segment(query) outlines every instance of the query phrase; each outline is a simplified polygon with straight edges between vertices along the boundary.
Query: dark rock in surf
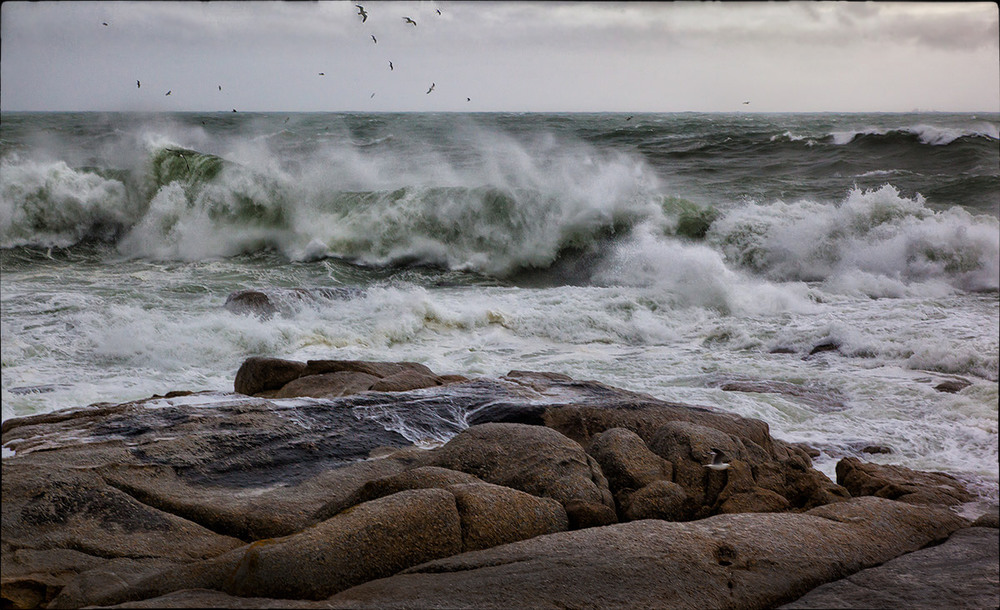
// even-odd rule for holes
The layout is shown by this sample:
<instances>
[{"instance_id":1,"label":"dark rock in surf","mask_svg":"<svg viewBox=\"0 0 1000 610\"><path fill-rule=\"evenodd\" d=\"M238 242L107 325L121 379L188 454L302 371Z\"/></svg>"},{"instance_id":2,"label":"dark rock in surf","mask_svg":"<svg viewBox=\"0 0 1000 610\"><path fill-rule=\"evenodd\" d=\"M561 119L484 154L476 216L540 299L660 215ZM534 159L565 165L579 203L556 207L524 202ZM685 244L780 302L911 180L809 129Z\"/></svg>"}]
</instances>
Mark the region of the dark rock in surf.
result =
<instances>
[{"instance_id":1,"label":"dark rock in surf","mask_svg":"<svg viewBox=\"0 0 1000 610\"><path fill-rule=\"evenodd\" d=\"M814 346L809 352L808 356L812 356L818 353L826 352L831 351L838 351L840 347L839 343L832 341L826 341L821 343Z\"/></svg>"},{"instance_id":2,"label":"dark rock in surf","mask_svg":"<svg viewBox=\"0 0 1000 610\"><path fill-rule=\"evenodd\" d=\"M893 453L892 448L882 445L865 445L861 450L862 453L873 454L889 454Z\"/></svg>"},{"instance_id":3,"label":"dark rock in surf","mask_svg":"<svg viewBox=\"0 0 1000 610\"><path fill-rule=\"evenodd\" d=\"M834 412L848 409L845 399L840 392L832 388L812 387L792 383L770 380L730 379L719 382L719 387L724 391L731 391L761 393L771 393L789 396L810 406L821 412Z\"/></svg>"},{"instance_id":4,"label":"dark rock in surf","mask_svg":"<svg viewBox=\"0 0 1000 610\"><path fill-rule=\"evenodd\" d=\"M272 303L268 295L263 292L254 290L244 290L231 293L228 297L224 305L226 310L239 315L255 315L265 320L272 318L278 310L276 306Z\"/></svg>"},{"instance_id":5,"label":"dark rock in surf","mask_svg":"<svg viewBox=\"0 0 1000 610\"><path fill-rule=\"evenodd\" d=\"M364 294L361 289L336 287L337 288L317 288L313 289L297 288L291 289L243 290L233 292L228 296L224 306L226 310L239 315L253 315L263 320L270 320L275 314L292 315L298 307L310 304L321 304L327 301L348 300Z\"/></svg>"},{"instance_id":6,"label":"dark rock in surf","mask_svg":"<svg viewBox=\"0 0 1000 610\"><path fill-rule=\"evenodd\" d=\"M963 379L954 379L952 380L944 381L935 386L934 389L940 392L951 393L957 393L967 387L971 386L973 382Z\"/></svg>"},{"instance_id":7,"label":"dark rock in surf","mask_svg":"<svg viewBox=\"0 0 1000 610\"><path fill-rule=\"evenodd\" d=\"M302 362L270 358L249 358L241 367L236 376L235 390L240 393L268 398L312 397L319 398L334 398L368 391L385 392L400 392L466 381L464 377L455 375L438 376L422 364L410 362L401 363L333 360L318 360Z\"/></svg>"},{"instance_id":8,"label":"dark rock in surf","mask_svg":"<svg viewBox=\"0 0 1000 610\"><path fill-rule=\"evenodd\" d=\"M235 392L248 395L254 395L260 392L280 389L286 384L306 374L307 367L306 363L275 358L251 357L242 364L235 377L234 386Z\"/></svg>"}]
</instances>

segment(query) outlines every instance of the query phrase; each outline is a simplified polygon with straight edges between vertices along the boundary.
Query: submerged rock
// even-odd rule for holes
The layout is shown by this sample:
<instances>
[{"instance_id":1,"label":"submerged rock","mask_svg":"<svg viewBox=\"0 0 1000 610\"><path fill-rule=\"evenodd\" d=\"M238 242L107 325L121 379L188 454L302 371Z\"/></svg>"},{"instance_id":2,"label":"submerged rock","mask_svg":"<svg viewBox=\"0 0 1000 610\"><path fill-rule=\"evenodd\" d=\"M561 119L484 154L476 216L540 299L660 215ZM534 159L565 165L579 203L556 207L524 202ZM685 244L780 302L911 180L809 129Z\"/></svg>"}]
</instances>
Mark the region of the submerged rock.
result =
<instances>
[{"instance_id":1,"label":"submerged rock","mask_svg":"<svg viewBox=\"0 0 1000 610\"><path fill-rule=\"evenodd\" d=\"M953 393L957 393L966 388L972 385L972 382L965 379L960 378L945 381L938 384L933 388L940 392Z\"/></svg>"},{"instance_id":2,"label":"submerged rock","mask_svg":"<svg viewBox=\"0 0 1000 610\"><path fill-rule=\"evenodd\" d=\"M272 288L265 290L246 289L233 292L229 294L223 306L226 310L239 315L252 315L267 321L277 314L288 316L293 314L296 310L308 305L324 305L331 301L341 301L356 298L364 294L363 289L346 287L337 287L333 288L304 288L282 289Z\"/></svg>"}]
</instances>

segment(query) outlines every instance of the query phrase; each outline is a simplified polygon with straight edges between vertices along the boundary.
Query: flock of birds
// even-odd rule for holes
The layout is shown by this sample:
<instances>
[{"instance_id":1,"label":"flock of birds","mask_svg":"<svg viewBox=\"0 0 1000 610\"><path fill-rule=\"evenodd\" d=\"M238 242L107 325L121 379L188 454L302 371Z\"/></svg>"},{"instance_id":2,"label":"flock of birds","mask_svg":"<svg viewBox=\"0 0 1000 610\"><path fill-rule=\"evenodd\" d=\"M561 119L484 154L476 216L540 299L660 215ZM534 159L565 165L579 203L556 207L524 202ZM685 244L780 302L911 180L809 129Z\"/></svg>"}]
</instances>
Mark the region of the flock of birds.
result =
<instances>
[{"instance_id":1,"label":"flock of birds","mask_svg":"<svg viewBox=\"0 0 1000 610\"><path fill-rule=\"evenodd\" d=\"M367 22L368 14L363 5L357 4L358 14L361 18L362 23ZM409 16L403 16L404 23L409 24L416 28L417 22ZM434 91L436 83L432 82L426 93L428 95ZM393 63L390 59L388 62L389 70L394 72L394 67ZM373 43L377 44L378 40L374 34L370 34ZM169 97L172 93L172 90L168 90L164 95ZM624 120L628 123L634 116L629 116ZM137 88L141 88L141 82L136 80ZM743 101L742 105L749 105L751 101ZM319 77L325 76L325 72L318 72ZM109 26L108 22L101 22L104 27ZM436 9L437 15L442 15L440 9ZM369 99L374 98L376 93L372 92ZM220 83L217 90L222 91L222 87ZM465 101L470 102L471 98L467 97ZM235 108L231 112L238 112Z\"/></svg>"},{"instance_id":2,"label":"flock of birds","mask_svg":"<svg viewBox=\"0 0 1000 610\"><path fill-rule=\"evenodd\" d=\"M367 22L368 14L363 5L356 5L362 23ZM416 27L417 23L414 19L408 16L402 17L404 23ZM435 89L436 83L432 82L429 88L427 89L426 94L432 93ZM390 59L388 62L389 70L394 72L394 64ZM374 34L370 34L371 38L374 44L378 44L378 40ZM137 89L141 88L141 81L137 79L136 82ZM172 90L168 90L164 95L169 97L172 93ZM440 9L435 9L438 16L442 15ZM319 77L325 76L325 72L318 72ZM102 26L109 27L108 22L102 22ZM220 83L217 90L222 91L222 87ZM370 99L375 97L374 91L370 96ZM465 101L470 102L471 98L467 97ZM238 112L235 108L231 112Z\"/></svg>"},{"instance_id":3,"label":"flock of birds","mask_svg":"<svg viewBox=\"0 0 1000 610\"><path fill-rule=\"evenodd\" d=\"M368 17L368 13L365 9L363 5L359 4L355 5L358 10L358 14L361 18L361 22L365 23ZM417 23L414 19L408 16L402 17L404 23L416 27ZM425 94L429 94L435 90L436 83L432 82ZM394 71L394 67L393 63L390 59L388 63L390 71ZM374 34L370 34L371 38L376 45L378 41ZM442 15L441 10L437 9L436 10L437 15ZM374 98L375 94L374 92L370 94L370 98ZM471 98L467 97L465 101L470 102ZM319 75L324 76L325 74L321 72Z\"/></svg>"}]
</instances>

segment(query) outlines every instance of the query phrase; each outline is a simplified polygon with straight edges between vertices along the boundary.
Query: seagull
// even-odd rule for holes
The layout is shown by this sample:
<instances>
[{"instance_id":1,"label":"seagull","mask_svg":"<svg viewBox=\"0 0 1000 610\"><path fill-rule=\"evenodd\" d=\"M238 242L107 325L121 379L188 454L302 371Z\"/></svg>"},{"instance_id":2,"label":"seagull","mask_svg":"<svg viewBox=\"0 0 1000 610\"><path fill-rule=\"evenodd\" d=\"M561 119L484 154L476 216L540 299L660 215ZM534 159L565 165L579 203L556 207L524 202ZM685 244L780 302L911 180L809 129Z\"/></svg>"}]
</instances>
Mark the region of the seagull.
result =
<instances>
[{"instance_id":1,"label":"seagull","mask_svg":"<svg viewBox=\"0 0 1000 610\"><path fill-rule=\"evenodd\" d=\"M362 16L362 20L363 24L365 22L367 18L367 14L364 9L362 5L356 5L356 6L359 10L358 15Z\"/></svg>"},{"instance_id":2,"label":"seagull","mask_svg":"<svg viewBox=\"0 0 1000 610\"><path fill-rule=\"evenodd\" d=\"M375 36L373 35L371 35L372 38L375 44L376 43L377 45L377 40Z\"/></svg>"},{"instance_id":3,"label":"seagull","mask_svg":"<svg viewBox=\"0 0 1000 610\"><path fill-rule=\"evenodd\" d=\"M711 451L713 455L712 462L709 464L705 464L704 467L714 470L728 470L732 465L726 461L727 457L722 451L712 447Z\"/></svg>"},{"instance_id":4,"label":"seagull","mask_svg":"<svg viewBox=\"0 0 1000 610\"><path fill-rule=\"evenodd\" d=\"M405 17L402 19L404 19L406 23L410 23L414 25L415 26L417 25L416 22L409 17Z\"/></svg>"},{"instance_id":5,"label":"seagull","mask_svg":"<svg viewBox=\"0 0 1000 610\"><path fill-rule=\"evenodd\" d=\"M428 94L432 92L433 91L435 87L435 83L432 83L432 84L426 93Z\"/></svg>"},{"instance_id":6,"label":"seagull","mask_svg":"<svg viewBox=\"0 0 1000 610\"><path fill-rule=\"evenodd\" d=\"M167 96L171 95L172 91L173 90L168 90L168 92L164 95Z\"/></svg>"},{"instance_id":7,"label":"seagull","mask_svg":"<svg viewBox=\"0 0 1000 610\"><path fill-rule=\"evenodd\" d=\"M390 61L389 60L389 65L391 72L394 68L393 67L393 63Z\"/></svg>"}]
</instances>

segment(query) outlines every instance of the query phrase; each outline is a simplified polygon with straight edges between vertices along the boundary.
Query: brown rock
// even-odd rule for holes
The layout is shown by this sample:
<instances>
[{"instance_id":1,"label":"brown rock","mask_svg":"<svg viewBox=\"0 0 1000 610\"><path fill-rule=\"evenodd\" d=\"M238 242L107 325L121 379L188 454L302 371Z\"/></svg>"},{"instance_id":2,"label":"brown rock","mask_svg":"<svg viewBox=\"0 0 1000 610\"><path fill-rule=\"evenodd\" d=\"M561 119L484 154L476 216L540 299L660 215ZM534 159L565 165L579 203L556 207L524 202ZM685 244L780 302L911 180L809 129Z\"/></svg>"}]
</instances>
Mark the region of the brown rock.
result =
<instances>
[{"instance_id":1,"label":"brown rock","mask_svg":"<svg viewBox=\"0 0 1000 610\"><path fill-rule=\"evenodd\" d=\"M412 370L406 370L378 380L369 388L373 391L392 392L399 392L431 387L442 385L438 377L432 374L425 374Z\"/></svg>"},{"instance_id":2,"label":"brown rock","mask_svg":"<svg viewBox=\"0 0 1000 610\"><path fill-rule=\"evenodd\" d=\"M487 482L513 488L541 497L548 497L559 501L566 507L571 523L606 524L615 514L613 499L597 463L585 453L579 444L548 428L519 424L486 424L467 428L433 453L432 463L438 466L469 473Z\"/></svg>"},{"instance_id":3,"label":"brown rock","mask_svg":"<svg viewBox=\"0 0 1000 610\"><path fill-rule=\"evenodd\" d=\"M252 395L262 391L279 389L287 383L303 375L306 369L305 363L274 358L253 357L244 361L237 373L234 384L234 388L237 393Z\"/></svg>"},{"instance_id":4,"label":"brown rock","mask_svg":"<svg viewBox=\"0 0 1000 610\"><path fill-rule=\"evenodd\" d=\"M98 599L114 594L123 586L129 586L153 575L175 568L179 564L175 562L152 558L136 559L117 558L104 561L98 566L87 570L61 588L57 597L45 607L50 609L77 608L87 605L87 600Z\"/></svg>"},{"instance_id":5,"label":"brown rock","mask_svg":"<svg viewBox=\"0 0 1000 610\"><path fill-rule=\"evenodd\" d=\"M687 494L682 486L666 480L656 480L639 490L624 497L623 506L623 520L658 519L673 521L683 520L686 515Z\"/></svg>"},{"instance_id":6,"label":"brown rock","mask_svg":"<svg viewBox=\"0 0 1000 610\"><path fill-rule=\"evenodd\" d=\"M739 439L716 429L685 422L668 422L659 429L649 443L650 449L673 464L674 482L682 486L689 501L689 518L701 518L713 513L712 508L734 472L750 473L750 469L714 471L705 467L714 449L722 450L733 464L747 464L767 461L768 456L758 447L750 442L753 451Z\"/></svg>"},{"instance_id":7,"label":"brown rock","mask_svg":"<svg viewBox=\"0 0 1000 610\"><path fill-rule=\"evenodd\" d=\"M611 490L615 494L623 490L632 491L640 489L655 481L662 479L669 481L672 477L672 464L649 450L642 438L630 430L623 428L612 428L595 437L587 452L598 462Z\"/></svg>"},{"instance_id":8,"label":"brown rock","mask_svg":"<svg viewBox=\"0 0 1000 610\"><path fill-rule=\"evenodd\" d=\"M3 600L4 607L19 608L29 608L46 607L67 583L71 582L80 572L104 563L103 559L68 549L8 549L5 544L0 559L2 578L0 582L0 596Z\"/></svg>"},{"instance_id":9,"label":"brown rock","mask_svg":"<svg viewBox=\"0 0 1000 610\"><path fill-rule=\"evenodd\" d=\"M441 385L446 385L454 383L460 383L468 381L470 379L461 375L454 374L438 375L437 378Z\"/></svg>"},{"instance_id":10,"label":"brown rock","mask_svg":"<svg viewBox=\"0 0 1000 610\"><path fill-rule=\"evenodd\" d=\"M973 527L956 531L943 543L900 556L876 567L867 568L846 578L822 585L792 603L779 607L785 609L868 608L879 609L912 608L936 609L953 608L983 609L1000 607L1000 584L998 580L998 567L1000 560L996 531Z\"/></svg>"},{"instance_id":11,"label":"brown rock","mask_svg":"<svg viewBox=\"0 0 1000 610\"><path fill-rule=\"evenodd\" d=\"M35 464L28 464L6 459L4 465L2 485L4 516L2 530L4 544L16 549L72 549L97 557L158 558L189 561L214 556L240 545L241 541L221 535L170 513L159 510L139 501L133 496L107 484L96 473Z\"/></svg>"},{"instance_id":12,"label":"brown rock","mask_svg":"<svg viewBox=\"0 0 1000 610\"><path fill-rule=\"evenodd\" d=\"M408 490L434 488L444 488L459 484L482 483L484 482L472 475L454 470L432 466L421 466L387 476L367 480L350 496L327 503L314 516L315 521L323 521L352 506Z\"/></svg>"},{"instance_id":13,"label":"brown rock","mask_svg":"<svg viewBox=\"0 0 1000 610\"><path fill-rule=\"evenodd\" d=\"M379 381L379 378L369 374L352 371L340 371L331 373L307 375L300 377L289 382L268 397L275 398L310 397L321 398L334 398L366 391L374 384Z\"/></svg>"},{"instance_id":14,"label":"brown rock","mask_svg":"<svg viewBox=\"0 0 1000 610\"><path fill-rule=\"evenodd\" d=\"M311 360L306 362L307 368L305 373L309 375L340 372L344 371L365 373L380 378L385 378L405 372L413 372L431 377L435 374L424 365L412 362L387 362L332 360Z\"/></svg>"},{"instance_id":15,"label":"brown rock","mask_svg":"<svg viewBox=\"0 0 1000 610\"><path fill-rule=\"evenodd\" d=\"M455 497L462 524L463 551L478 550L566 530L569 526L566 511L558 501L548 498L541 498L510 488L479 482L452 485L447 488Z\"/></svg>"},{"instance_id":16,"label":"brown rock","mask_svg":"<svg viewBox=\"0 0 1000 610\"><path fill-rule=\"evenodd\" d=\"M722 503L719 509L719 513L749 513L782 512L789 509L790 503L786 498L770 490L756 487L748 491L733 494Z\"/></svg>"},{"instance_id":17,"label":"brown rock","mask_svg":"<svg viewBox=\"0 0 1000 610\"><path fill-rule=\"evenodd\" d=\"M944 473L922 472L899 466L864 463L852 456L841 460L836 466L837 482L850 491L853 496L875 496L918 504L934 504L955 505L973 501L973 497L958 479Z\"/></svg>"},{"instance_id":18,"label":"brown rock","mask_svg":"<svg viewBox=\"0 0 1000 610\"><path fill-rule=\"evenodd\" d=\"M972 524L973 527L991 528L996 529L1000 528L1000 515L996 509L991 512L985 513L979 516Z\"/></svg>"},{"instance_id":19,"label":"brown rock","mask_svg":"<svg viewBox=\"0 0 1000 610\"><path fill-rule=\"evenodd\" d=\"M414 567L392 577L360 585L331 597L328 601L335 608L427 608L431 607L554 608L767 608L796 599L812 588L941 540L965 522L949 511L874 498L857 498L800 514L784 513L720 515L694 522L646 520L553 534L472 553L466 553Z\"/></svg>"},{"instance_id":20,"label":"brown rock","mask_svg":"<svg viewBox=\"0 0 1000 610\"><path fill-rule=\"evenodd\" d=\"M446 490L422 489L403 492L359 505L313 527L283 538L261 540L208 561L193 564L151 576L91 602L100 605L110 605L124 601L154 597L183 589L208 588L243 597L252 597L319 600L357 584L391 575L405 568L431 560L460 553L462 549L462 531L454 496Z\"/></svg>"}]
</instances>

